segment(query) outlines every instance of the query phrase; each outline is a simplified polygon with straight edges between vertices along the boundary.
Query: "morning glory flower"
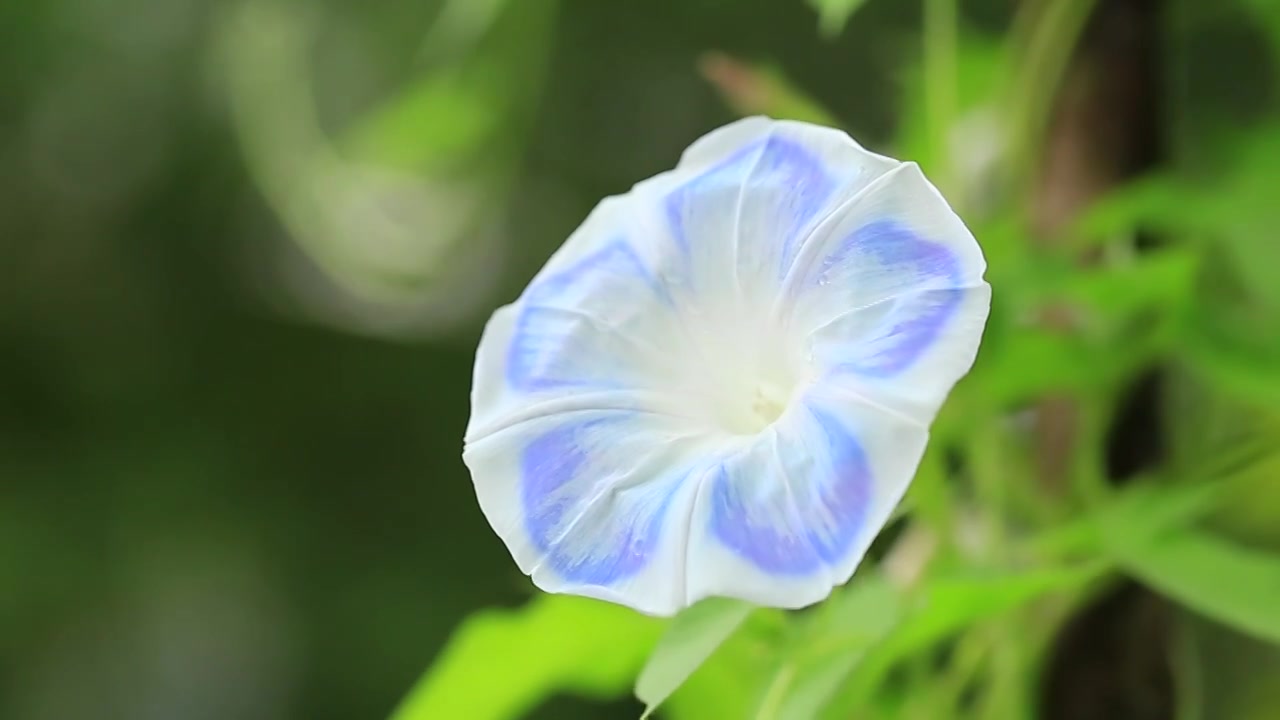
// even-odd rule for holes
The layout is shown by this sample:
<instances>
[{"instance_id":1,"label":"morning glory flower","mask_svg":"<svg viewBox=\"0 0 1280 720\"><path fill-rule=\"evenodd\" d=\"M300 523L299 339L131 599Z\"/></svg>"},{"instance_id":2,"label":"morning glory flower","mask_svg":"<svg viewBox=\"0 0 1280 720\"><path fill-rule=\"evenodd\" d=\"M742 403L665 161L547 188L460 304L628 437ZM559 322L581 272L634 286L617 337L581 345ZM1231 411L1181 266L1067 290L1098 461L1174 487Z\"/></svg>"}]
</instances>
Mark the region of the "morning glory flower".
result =
<instances>
[{"instance_id":1,"label":"morning glory flower","mask_svg":"<svg viewBox=\"0 0 1280 720\"><path fill-rule=\"evenodd\" d=\"M929 426L947 394L974 361L991 300L981 250L965 226L916 166L871 153L842 132L804 123L750 117L713 131L687 149L676 167L599 204L515 301L493 313L478 346L464 454L482 510L521 568L541 589L606 599L652 615L669 615L707 596L733 597L769 607L796 608L819 602L848 580L910 483L925 448Z\"/></svg>"}]
</instances>

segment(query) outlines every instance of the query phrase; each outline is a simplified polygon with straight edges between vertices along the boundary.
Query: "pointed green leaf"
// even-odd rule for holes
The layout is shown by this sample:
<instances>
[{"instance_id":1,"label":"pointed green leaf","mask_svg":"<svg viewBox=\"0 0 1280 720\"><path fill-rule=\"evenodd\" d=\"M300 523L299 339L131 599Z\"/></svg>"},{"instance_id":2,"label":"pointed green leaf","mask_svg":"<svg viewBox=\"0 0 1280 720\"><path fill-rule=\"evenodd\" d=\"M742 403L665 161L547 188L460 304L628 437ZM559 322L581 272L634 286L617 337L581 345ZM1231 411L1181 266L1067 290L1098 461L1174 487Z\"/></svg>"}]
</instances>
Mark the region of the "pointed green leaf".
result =
<instances>
[{"instance_id":1,"label":"pointed green leaf","mask_svg":"<svg viewBox=\"0 0 1280 720\"><path fill-rule=\"evenodd\" d=\"M1280 644L1280 555L1262 552L1230 543L1207 532L1184 528L1142 542L1115 547L1120 562L1136 577L1155 590L1208 617L1236 629Z\"/></svg>"},{"instance_id":2,"label":"pointed green leaf","mask_svg":"<svg viewBox=\"0 0 1280 720\"><path fill-rule=\"evenodd\" d=\"M779 649L792 630L793 615L782 610L757 608L661 706L660 715L668 720L705 720L707 707L714 707L719 716L727 718L750 718L763 690L776 667Z\"/></svg>"},{"instance_id":3,"label":"pointed green leaf","mask_svg":"<svg viewBox=\"0 0 1280 720\"><path fill-rule=\"evenodd\" d=\"M639 676L635 689L636 696L646 705L645 717L649 717L655 709L683 684L686 679L744 622L754 606L741 601L719 598L711 598L698 603L679 614L667 629Z\"/></svg>"},{"instance_id":4,"label":"pointed green leaf","mask_svg":"<svg viewBox=\"0 0 1280 720\"><path fill-rule=\"evenodd\" d=\"M939 579L925 590L910 618L895 631L886 644L901 656L923 649L973 623L1011 611L1048 593L1079 587L1097 577L1100 567L1091 565L1086 567L1057 568L1017 573L969 573Z\"/></svg>"},{"instance_id":5,"label":"pointed green leaf","mask_svg":"<svg viewBox=\"0 0 1280 720\"><path fill-rule=\"evenodd\" d=\"M861 6L865 4L866 0L810 0L809 4L819 13L819 27L822 34L828 37L837 36L844 28L850 18Z\"/></svg>"},{"instance_id":6,"label":"pointed green leaf","mask_svg":"<svg viewBox=\"0 0 1280 720\"><path fill-rule=\"evenodd\" d=\"M462 625L430 669L416 685L392 716L393 720L435 720L441 718L465 718L469 720L502 720L520 717L563 688L598 697L612 697L621 693L640 667L661 631L661 623L623 607L578 597L544 595L516 611L485 611L472 615Z\"/></svg>"},{"instance_id":7,"label":"pointed green leaf","mask_svg":"<svg viewBox=\"0 0 1280 720\"><path fill-rule=\"evenodd\" d=\"M1024 572L999 572L981 573L966 571L939 577L923 587L904 617L882 641L869 648L864 656L857 659L855 672L847 678L833 706L837 716L846 717L866 703L887 672L899 661L936 643L976 623L1008 612L1050 593L1074 590L1097 578L1106 568L1101 563L1075 567L1064 567Z\"/></svg>"},{"instance_id":8,"label":"pointed green leaf","mask_svg":"<svg viewBox=\"0 0 1280 720\"><path fill-rule=\"evenodd\" d=\"M892 631L900 619L904 606L904 598L883 575L869 574L859 579L825 603L814 629L814 641L805 648L794 679L779 697L776 714L777 720L806 720L817 717L870 647Z\"/></svg>"}]
</instances>

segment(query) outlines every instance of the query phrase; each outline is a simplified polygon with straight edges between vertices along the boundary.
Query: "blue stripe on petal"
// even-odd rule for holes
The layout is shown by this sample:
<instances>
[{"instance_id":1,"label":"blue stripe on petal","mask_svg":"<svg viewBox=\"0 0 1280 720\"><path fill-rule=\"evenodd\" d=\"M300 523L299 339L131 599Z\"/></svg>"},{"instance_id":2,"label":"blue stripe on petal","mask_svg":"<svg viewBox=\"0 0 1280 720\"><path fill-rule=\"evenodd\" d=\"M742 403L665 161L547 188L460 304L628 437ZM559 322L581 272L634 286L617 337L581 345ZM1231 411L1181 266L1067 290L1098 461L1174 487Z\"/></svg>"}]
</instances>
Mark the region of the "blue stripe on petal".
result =
<instances>
[{"instance_id":1,"label":"blue stripe on petal","mask_svg":"<svg viewBox=\"0 0 1280 720\"><path fill-rule=\"evenodd\" d=\"M891 377L910 367L935 341L965 296L965 289L947 289L926 291L896 300L903 309L893 313L892 324L877 338L869 343L875 350L863 359L838 365L836 369L874 377Z\"/></svg>"},{"instance_id":2,"label":"blue stripe on petal","mask_svg":"<svg viewBox=\"0 0 1280 720\"><path fill-rule=\"evenodd\" d=\"M635 251L620 238L580 260L569 267L533 284L522 298L507 358L506 377L509 384L518 389L528 391L580 386L603 386L598 378L577 370L595 361L597 365L607 363L607 359L589 357L582 344L602 340L612 329L601 327L592 314L603 300L632 295L628 299L640 303L658 294L656 283ZM636 292L649 297L635 297Z\"/></svg>"},{"instance_id":3,"label":"blue stripe on petal","mask_svg":"<svg viewBox=\"0 0 1280 720\"><path fill-rule=\"evenodd\" d=\"M872 478L862 446L834 418L811 407L806 408L813 420L798 430L820 434L815 440L794 436L787 439L799 467L765 468L729 461L714 478L711 490L711 527L715 536L730 549L765 572L780 575L806 575L829 566L847 555L862 528L871 499ZM788 489L789 502L779 508L777 488L786 488L792 477L807 485ZM743 491L752 486L747 474L756 474L756 484L765 484L766 494L753 498ZM821 448L820 457L810 457L811 448ZM737 458L750 459L750 454Z\"/></svg>"},{"instance_id":4,"label":"blue stripe on petal","mask_svg":"<svg viewBox=\"0 0 1280 720\"><path fill-rule=\"evenodd\" d=\"M526 446L521 458L522 496L526 529L534 545L546 555L546 561L563 579L592 586L609 586L634 575L645 568L658 548L665 518L678 483L666 483L646 493L653 502L625 506L589 507L590 501L619 503L615 489L600 491L599 478L585 477L585 473L592 471L590 454L583 448L584 435L608 421L598 420L564 426L537 437Z\"/></svg>"},{"instance_id":5,"label":"blue stripe on petal","mask_svg":"<svg viewBox=\"0 0 1280 720\"><path fill-rule=\"evenodd\" d=\"M733 473L723 465L712 481L711 495L712 509L711 524L715 536L730 549L764 571L782 575L801 575L810 573L822 567L823 563L816 549L805 534L795 532L798 521L789 508L774 511L775 515L771 517L766 503L758 499L754 502L745 496ZM785 481L781 478L773 478L780 483Z\"/></svg>"},{"instance_id":6,"label":"blue stripe on petal","mask_svg":"<svg viewBox=\"0 0 1280 720\"><path fill-rule=\"evenodd\" d=\"M834 480L821 494L822 507L833 522L832 526L822 526L810 533L810 539L825 561L834 562L845 556L862 529L871 500L872 477L863 448L834 417L810 407L809 412L813 414L824 433L831 474Z\"/></svg>"},{"instance_id":7,"label":"blue stripe on petal","mask_svg":"<svg viewBox=\"0 0 1280 720\"><path fill-rule=\"evenodd\" d=\"M908 368L931 346L964 299L966 290L954 286L960 283L960 269L957 259L944 245L924 239L902 224L887 220L870 223L858 230L824 261L817 279L817 284L826 284L830 269L845 263L871 261L883 266L885 272L912 275L910 286L919 288L885 301L894 303L877 336L866 341L871 351L858 360L838 365L837 370L881 377L892 376Z\"/></svg>"},{"instance_id":8,"label":"blue stripe on petal","mask_svg":"<svg viewBox=\"0 0 1280 720\"><path fill-rule=\"evenodd\" d=\"M778 136L771 136L764 140L751 143L670 193L665 202L666 215L677 244L687 255L692 243L741 241L741 238L723 238L689 237L698 231L689 227L692 208L717 204L712 198L718 193L728 194L720 203L720 211L736 212L739 193L744 192L743 203L762 202L775 206L768 209L777 212L780 236L767 238L768 242L781 244L779 277L784 276L798 247L801 232L822 210L837 188L837 182L826 171L821 161L798 143ZM726 234L733 232L735 218L725 213L722 231Z\"/></svg>"}]
</instances>

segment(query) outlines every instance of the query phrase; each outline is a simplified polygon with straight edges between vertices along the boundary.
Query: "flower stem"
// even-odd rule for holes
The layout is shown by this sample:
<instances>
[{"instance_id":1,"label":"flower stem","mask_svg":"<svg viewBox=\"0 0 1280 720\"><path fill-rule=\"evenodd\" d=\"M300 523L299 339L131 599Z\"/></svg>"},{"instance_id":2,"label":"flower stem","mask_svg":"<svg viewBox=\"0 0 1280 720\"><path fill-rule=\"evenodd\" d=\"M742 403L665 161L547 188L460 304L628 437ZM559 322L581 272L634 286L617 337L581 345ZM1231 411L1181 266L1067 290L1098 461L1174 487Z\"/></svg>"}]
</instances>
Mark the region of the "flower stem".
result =
<instances>
[{"instance_id":1,"label":"flower stem","mask_svg":"<svg viewBox=\"0 0 1280 720\"><path fill-rule=\"evenodd\" d=\"M1024 2L1019 17L1015 18L1014 29L1015 42L1020 51L1015 54L1010 96L1007 100L1011 135L1010 182L1023 193L1029 192L1032 184L1028 182L1036 162L1057 94L1060 89L1075 47L1097 0L1044 0L1044 2Z\"/></svg>"}]
</instances>

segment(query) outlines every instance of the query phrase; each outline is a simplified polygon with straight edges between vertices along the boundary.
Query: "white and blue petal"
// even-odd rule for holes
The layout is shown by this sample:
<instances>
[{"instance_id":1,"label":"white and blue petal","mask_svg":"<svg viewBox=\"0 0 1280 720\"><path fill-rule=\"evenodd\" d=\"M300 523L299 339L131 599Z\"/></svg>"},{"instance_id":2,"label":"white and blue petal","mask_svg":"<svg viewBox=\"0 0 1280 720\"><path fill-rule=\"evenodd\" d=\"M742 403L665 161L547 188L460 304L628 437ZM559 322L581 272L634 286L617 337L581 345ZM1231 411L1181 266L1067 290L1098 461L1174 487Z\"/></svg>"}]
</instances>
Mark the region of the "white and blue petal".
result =
<instances>
[{"instance_id":1,"label":"white and blue petal","mask_svg":"<svg viewBox=\"0 0 1280 720\"><path fill-rule=\"evenodd\" d=\"M687 526L697 485L689 479L709 449L691 429L645 409L569 409L550 415L539 415L469 441L463 456L467 465L486 479L476 487L482 509L510 549L520 568L546 591L571 593L623 603L650 614L668 614L685 605L684 575Z\"/></svg>"},{"instance_id":2,"label":"white and blue petal","mask_svg":"<svg viewBox=\"0 0 1280 720\"><path fill-rule=\"evenodd\" d=\"M506 370L508 384L524 392L550 391L582 387L634 387L638 383L652 383L655 379L647 366L633 367L636 361L661 361L662 354L653 331L668 313L655 280L632 245L621 236L532 284L521 299L509 349Z\"/></svg>"},{"instance_id":3,"label":"white and blue petal","mask_svg":"<svg viewBox=\"0 0 1280 720\"><path fill-rule=\"evenodd\" d=\"M989 309L990 287L983 279L985 259L969 231L913 163L904 163L852 198L825 220L811 238L779 298L779 306L794 331L805 335L817 368L835 385L854 388L927 424L931 421L949 390L972 366Z\"/></svg>"},{"instance_id":4,"label":"white and blue petal","mask_svg":"<svg viewBox=\"0 0 1280 720\"><path fill-rule=\"evenodd\" d=\"M660 264L652 244L638 241L632 205L620 197L605 199L536 276L515 303L497 310L486 326L477 355L472 386L472 410L467 431L467 440L530 415L554 412L567 397L574 396L578 407L583 394L671 394L671 375L681 372L681 364L670 354L669 339L677 324L677 315L654 269Z\"/></svg>"},{"instance_id":5,"label":"white and blue petal","mask_svg":"<svg viewBox=\"0 0 1280 720\"><path fill-rule=\"evenodd\" d=\"M715 466L700 490L690 531L688 575L691 601L702 597L727 595L774 607L799 608L824 599L834 586L847 581L907 487L925 447L927 429L909 418L869 405L836 389L811 387L771 427Z\"/></svg>"},{"instance_id":6,"label":"white and blue petal","mask_svg":"<svg viewBox=\"0 0 1280 720\"><path fill-rule=\"evenodd\" d=\"M730 596L778 607L800 607L820 600L849 578L908 486L926 444L928 426L948 391L973 363L990 301L983 257L973 237L916 167L870 153L839 131L754 117L727 126L692 144L676 167L600 204L513 304L497 311L486 327L477 354L464 456L485 514L524 572L542 589L606 599L665 616L708 596Z\"/></svg>"},{"instance_id":7,"label":"white and blue petal","mask_svg":"<svg viewBox=\"0 0 1280 720\"><path fill-rule=\"evenodd\" d=\"M808 236L847 197L855 195L899 163L867 151L842 132L803 123L755 118L740 120L706 135L686 150L671 179L637 189L652 196L647 201L661 206L673 239L691 265L692 284L716 298L736 299L753 307L770 301ZM723 292L731 283L737 295Z\"/></svg>"}]
</instances>

